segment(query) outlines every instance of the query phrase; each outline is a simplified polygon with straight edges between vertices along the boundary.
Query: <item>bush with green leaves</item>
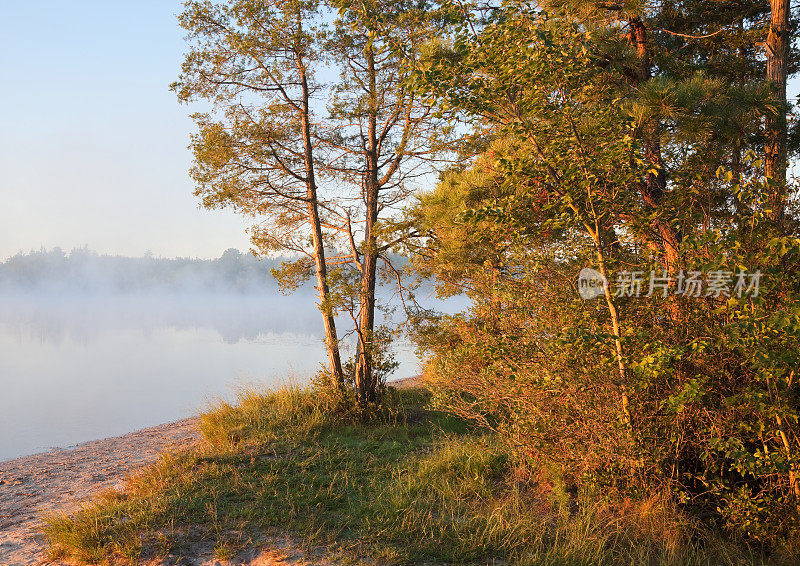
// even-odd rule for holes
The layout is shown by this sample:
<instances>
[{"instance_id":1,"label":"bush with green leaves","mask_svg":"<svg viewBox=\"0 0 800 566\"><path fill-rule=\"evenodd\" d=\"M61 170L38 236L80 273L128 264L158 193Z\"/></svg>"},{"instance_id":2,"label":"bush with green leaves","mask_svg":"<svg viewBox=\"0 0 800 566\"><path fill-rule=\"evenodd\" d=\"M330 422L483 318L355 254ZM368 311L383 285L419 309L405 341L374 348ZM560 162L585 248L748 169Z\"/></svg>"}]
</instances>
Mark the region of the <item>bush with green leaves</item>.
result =
<instances>
[{"instance_id":1,"label":"bush with green leaves","mask_svg":"<svg viewBox=\"0 0 800 566\"><path fill-rule=\"evenodd\" d=\"M426 372L441 406L499 432L532 467L559 466L567 484L603 486L627 495L666 492L689 512L750 540L793 553L800 501L797 369L800 323L799 232L790 201L785 222L774 222L757 135L741 139L741 131L756 132L764 109L754 97L764 86L750 74L734 87L719 80L722 70L697 57L692 68L651 64L669 53L659 37L637 45L628 31L641 25L646 12L607 12L612 8L573 9L566 3L548 13L524 3L510 2L473 22L460 15L450 40L434 45L417 76L419 89L470 118L476 126L477 151L422 198L410 215L425 235L413 250L422 275L437 277L441 294L464 292L472 299L472 310L461 315L432 317L418 321L418 341L431 355ZM730 285L719 294L703 288L699 296L675 295L676 277L691 271L728 274ZM590 302L579 298L575 282L582 267L593 267L609 280L608 291ZM622 273L640 272L645 278L640 296L614 295L616 278ZM737 293L733 285L738 272L761 273L759 292ZM657 289L648 296L648 275L673 276L666 297ZM753 103L736 118L744 130L730 131L732 108L743 108L749 95Z\"/></svg>"}]
</instances>

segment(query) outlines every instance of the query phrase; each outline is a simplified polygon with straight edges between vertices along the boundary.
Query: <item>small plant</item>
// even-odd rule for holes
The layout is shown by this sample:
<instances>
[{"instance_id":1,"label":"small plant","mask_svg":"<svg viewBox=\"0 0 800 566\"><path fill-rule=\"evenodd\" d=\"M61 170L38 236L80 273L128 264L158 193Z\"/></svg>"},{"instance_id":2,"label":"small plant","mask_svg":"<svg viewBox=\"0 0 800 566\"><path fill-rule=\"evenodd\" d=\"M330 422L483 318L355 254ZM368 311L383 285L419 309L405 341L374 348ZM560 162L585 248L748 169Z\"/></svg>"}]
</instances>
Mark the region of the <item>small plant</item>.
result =
<instances>
[{"instance_id":1,"label":"small plant","mask_svg":"<svg viewBox=\"0 0 800 566\"><path fill-rule=\"evenodd\" d=\"M217 543L214 549L213 555L216 560L225 561L232 560L235 554L235 550L229 542L225 541L221 541Z\"/></svg>"}]
</instances>

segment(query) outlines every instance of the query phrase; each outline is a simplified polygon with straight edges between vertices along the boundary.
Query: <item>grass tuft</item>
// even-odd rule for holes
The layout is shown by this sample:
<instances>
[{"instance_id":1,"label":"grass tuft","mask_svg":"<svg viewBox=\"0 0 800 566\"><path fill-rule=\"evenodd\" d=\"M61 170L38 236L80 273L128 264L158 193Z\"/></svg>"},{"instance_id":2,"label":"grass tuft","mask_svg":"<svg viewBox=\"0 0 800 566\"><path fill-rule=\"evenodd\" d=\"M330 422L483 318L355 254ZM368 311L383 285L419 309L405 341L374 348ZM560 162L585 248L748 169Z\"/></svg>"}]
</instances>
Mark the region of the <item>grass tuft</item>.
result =
<instances>
[{"instance_id":1,"label":"grass tuft","mask_svg":"<svg viewBox=\"0 0 800 566\"><path fill-rule=\"evenodd\" d=\"M242 390L235 404L217 402L201 416L200 426L206 445L165 455L155 464L132 478L122 493L107 492L72 515L54 514L47 518L46 532L53 554L81 562L126 561L190 553L197 540L212 541L208 551L218 560L229 560L249 541L267 535L290 533L310 545L320 546L355 563L423 564L606 565L703 565L766 564L771 562L740 545L703 535L671 505L668 497L656 496L640 501L613 501L595 493L568 494L556 480L533 479L515 464L510 453L490 434L469 428L464 422L426 408L427 394L419 389L396 393L396 411L408 415L392 424L332 421L313 392L288 385L276 391Z\"/></svg>"}]
</instances>

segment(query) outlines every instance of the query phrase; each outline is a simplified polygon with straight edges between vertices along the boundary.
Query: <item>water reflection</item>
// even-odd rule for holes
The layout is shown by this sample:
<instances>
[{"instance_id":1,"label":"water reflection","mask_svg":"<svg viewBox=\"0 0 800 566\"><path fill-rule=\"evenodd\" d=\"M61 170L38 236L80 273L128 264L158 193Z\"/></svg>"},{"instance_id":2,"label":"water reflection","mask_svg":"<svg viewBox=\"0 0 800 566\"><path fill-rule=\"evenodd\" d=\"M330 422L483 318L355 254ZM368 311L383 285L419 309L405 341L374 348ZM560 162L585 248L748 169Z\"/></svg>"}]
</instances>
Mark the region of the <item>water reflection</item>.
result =
<instances>
[{"instance_id":1,"label":"water reflection","mask_svg":"<svg viewBox=\"0 0 800 566\"><path fill-rule=\"evenodd\" d=\"M230 385L238 382L277 384L291 373L300 381L313 374L324 360L319 313L310 297L230 294L73 296L21 294L0 299L0 460L47 449L118 434L190 415L203 406L209 397L231 395ZM399 345L400 376L415 373L419 367L409 345Z\"/></svg>"},{"instance_id":2,"label":"water reflection","mask_svg":"<svg viewBox=\"0 0 800 566\"><path fill-rule=\"evenodd\" d=\"M242 340L255 340L262 332L318 334L319 314L313 305L313 297L300 296L223 294L141 295L20 295L0 298L0 321L19 332L22 339L59 343L69 336L70 340L87 342L110 331L135 328L147 331L167 327L183 330L194 328L210 328L216 330L225 342L233 344Z\"/></svg>"}]
</instances>

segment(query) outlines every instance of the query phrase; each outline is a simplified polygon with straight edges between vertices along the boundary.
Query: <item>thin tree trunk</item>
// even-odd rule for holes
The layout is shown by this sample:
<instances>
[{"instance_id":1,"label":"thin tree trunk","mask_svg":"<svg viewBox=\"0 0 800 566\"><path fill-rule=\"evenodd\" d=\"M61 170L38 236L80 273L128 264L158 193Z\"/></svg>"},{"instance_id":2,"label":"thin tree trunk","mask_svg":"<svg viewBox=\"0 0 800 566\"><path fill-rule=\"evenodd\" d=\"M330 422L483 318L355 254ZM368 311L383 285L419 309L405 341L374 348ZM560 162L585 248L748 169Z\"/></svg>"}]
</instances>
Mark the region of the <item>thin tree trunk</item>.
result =
<instances>
[{"instance_id":1,"label":"thin tree trunk","mask_svg":"<svg viewBox=\"0 0 800 566\"><path fill-rule=\"evenodd\" d=\"M605 280L604 289L604 297L609 311L618 369L620 392L620 411L625 425L629 432L632 433L633 425L630 409L630 397L628 389L628 372L623 349L621 327L619 314L614 303L609 284L610 278L605 258L604 249L599 226L595 217L595 225L594 229L588 222L583 224L594 242L599 271Z\"/></svg>"},{"instance_id":2,"label":"thin tree trunk","mask_svg":"<svg viewBox=\"0 0 800 566\"><path fill-rule=\"evenodd\" d=\"M609 312L612 326L612 335L614 336L615 350L618 364L618 368L620 383L620 407L624 423L629 432L632 433L633 425L630 409L630 397L628 387L627 365L625 361L624 353L622 345L621 328L619 315L613 300L608 283L604 287L604 295ZM609 276L605 264L602 253L598 250L597 255L601 273L607 282Z\"/></svg>"},{"instance_id":3,"label":"thin tree trunk","mask_svg":"<svg viewBox=\"0 0 800 566\"><path fill-rule=\"evenodd\" d=\"M356 386L359 403L369 403L377 401L377 377L374 366L374 337L376 277L378 253L375 229L378 213L378 150L377 127L377 75L373 50L369 45L365 50L369 86L369 108L366 157L367 165L363 181L366 210L365 229L365 247L363 251L360 305L360 328L358 333L359 347L356 365Z\"/></svg>"},{"instance_id":4,"label":"thin tree trunk","mask_svg":"<svg viewBox=\"0 0 800 566\"><path fill-rule=\"evenodd\" d=\"M790 486L794 495L798 512L800 512L800 483L797 476L796 469L796 465L792 465L787 473ZM780 416L776 416L776 422L778 426L778 433L785 451L787 459L789 459L793 456L791 447L787 437L783 429L783 422Z\"/></svg>"},{"instance_id":5,"label":"thin tree trunk","mask_svg":"<svg viewBox=\"0 0 800 566\"><path fill-rule=\"evenodd\" d=\"M368 250L366 250L362 261L363 269L361 284L360 315L358 339L359 340L358 357L356 368L356 385L358 400L362 403L369 403L377 401L377 385L374 364L374 350L376 346L374 342L376 273L377 269L377 255ZM368 247L374 244L374 236L366 240ZM367 225L368 232L370 223L368 220Z\"/></svg>"},{"instance_id":6,"label":"thin tree trunk","mask_svg":"<svg viewBox=\"0 0 800 566\"><path fill-rule=\"evenodd\" d=\"M322 312L325 336L325 341L329 364L329 369L334 386L341 390L344 390L344 375L341 362L337 333L332 309L330 292L327 280L327 270L324 243L319 215L318 200L313 157L313 146L311 136L309 118L310 113L309 100L309 90L306 72L303 62L298 57L298 66L300 72L303 104L301 117L304 148L304 161L306 176L308 218L311 225L319 302L319 307Z\"/></svg>"},{"instance_id":7,"label":"thin tree trunk","mask_svg":"<svg viewBox=\"0 0 800 566\"><path fill-rule=\"evenodd\" d=\"M790 42L789 17L789 0L770 0L771 10L771 21L766 45L767 51L767 81L773 90L774 100L778 107L776 115L768 114L766 123L765 164L765 175L769 184L769 202L771 219L780 224L783 220L785 209L785 193L787 162L787 151L786 147L787 129L786 108L787 104L786 93L787 69Z\"/></svg>"}]
</instances>

